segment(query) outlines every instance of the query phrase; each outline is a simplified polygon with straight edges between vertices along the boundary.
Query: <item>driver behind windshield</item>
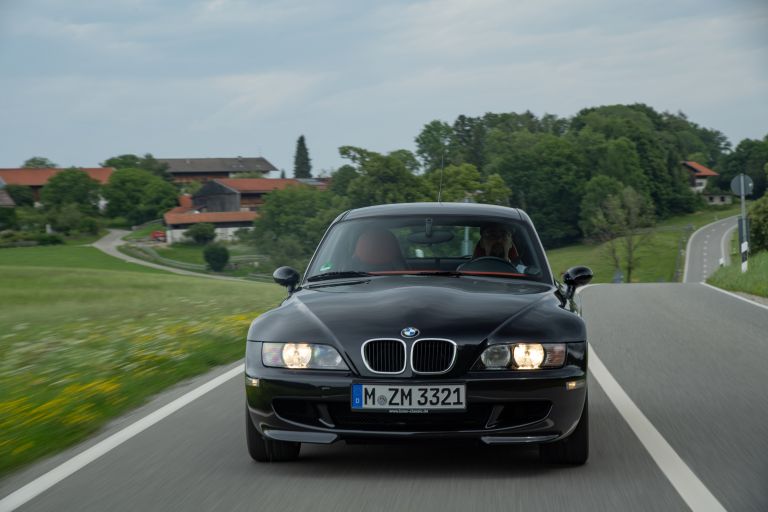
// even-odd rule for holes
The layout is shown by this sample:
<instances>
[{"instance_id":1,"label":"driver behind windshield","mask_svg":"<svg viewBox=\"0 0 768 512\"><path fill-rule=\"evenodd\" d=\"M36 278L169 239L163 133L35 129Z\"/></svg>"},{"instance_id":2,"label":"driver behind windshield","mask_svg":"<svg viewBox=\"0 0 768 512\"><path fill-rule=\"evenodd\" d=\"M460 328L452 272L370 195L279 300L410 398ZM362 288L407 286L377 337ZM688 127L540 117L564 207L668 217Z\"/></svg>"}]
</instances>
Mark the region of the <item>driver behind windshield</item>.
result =
<instances>
[{"instance_id":1,"label":"driver behind windshield","mask_svg":"<svg viewBox=\"0 0 768 512\"><path fill-rule=\"evenodd\" d=\"M503 259L511 263L515 263L519 262L519 256L513 241L511 232L504 225L498 224L490 224L481 227L481 237L475 249L473 256L475 258L488 256Z\"/></svg>"},{"instance_id":2,"label":"driver behind windshield","mask_svg":"<svg viewBox=\"0 0 768 512\"><path fill-rule=\"evenodd\" d=\"M513 241L512 232L503 224L494 223L486 225L481 228L481 237L476 246L474 251L473 258L488 257L494 257L502 259L512 264L519 272L524 273L527 267L523 262Z\"/></svg>"}]
</instances>

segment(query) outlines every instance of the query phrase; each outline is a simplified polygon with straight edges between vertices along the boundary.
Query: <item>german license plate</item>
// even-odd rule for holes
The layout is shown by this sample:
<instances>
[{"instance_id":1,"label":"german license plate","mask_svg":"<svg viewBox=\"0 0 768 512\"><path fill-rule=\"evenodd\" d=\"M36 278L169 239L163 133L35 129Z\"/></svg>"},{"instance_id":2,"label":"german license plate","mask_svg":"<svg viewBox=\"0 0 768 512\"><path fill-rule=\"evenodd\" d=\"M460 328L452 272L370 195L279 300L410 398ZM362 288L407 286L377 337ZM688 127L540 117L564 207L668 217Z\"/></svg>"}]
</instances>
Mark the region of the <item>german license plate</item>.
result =
<instances>
[{"instance_id":1,"label":"german license plate","mask_svg":"<svg viewBox=\"0 0 768 512\"><path fill-rule=\"evenodd\" d=\"M418 385L367 384L357 383L352 385L351 410L374 410L396 412L420 412L454 410L466 410L466 390L464 384Z\"/></svg>"}]
</instances>

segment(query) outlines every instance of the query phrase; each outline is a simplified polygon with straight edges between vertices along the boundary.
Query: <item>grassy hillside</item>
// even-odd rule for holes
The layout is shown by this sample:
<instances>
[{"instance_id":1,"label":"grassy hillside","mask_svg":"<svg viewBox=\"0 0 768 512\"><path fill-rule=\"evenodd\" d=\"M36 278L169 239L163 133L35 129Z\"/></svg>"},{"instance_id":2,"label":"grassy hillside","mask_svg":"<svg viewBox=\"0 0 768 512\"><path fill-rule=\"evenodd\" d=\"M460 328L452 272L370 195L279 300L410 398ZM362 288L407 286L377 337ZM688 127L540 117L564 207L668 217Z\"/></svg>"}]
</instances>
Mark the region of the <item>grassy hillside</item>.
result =
<instances>
[{"instance_id":1,"label":"grassy hillside","mask_svg":"<svg viewBox=\"0 0 768 512\"><path fill-rule=\"evenodd\" d=\"M677 256L679 246L684 249L688 238L695 229L717 220L737 214L740 209L737 205L723 208L710 208L692 214L670 218L658 223L650 240L638 250L638 263L632 277L632 282L674 282ZM579 265L589 266L595 274L594 283L612 282L615 271L604 244L580 244L547 251L547 255L555 275L559 277L566 270L572 266ZM680 255L679 266L684 265L684 255Z\"/></svg>"},{"instance_id":2,"label":"grassy hillside","mask_svg":"<svg viewBox=\"0 0 768 512\"><path fill-rule=\"evenodd\" d=\"M174 275L117 260L88 247L59 246L0 250L0 448L0 474L82 439L109 419L144 401L148 396L180 380L242 357L247 326L255 316L278 303L285 291L276 285L230 282Z\"/></svg>"}]
</instances>

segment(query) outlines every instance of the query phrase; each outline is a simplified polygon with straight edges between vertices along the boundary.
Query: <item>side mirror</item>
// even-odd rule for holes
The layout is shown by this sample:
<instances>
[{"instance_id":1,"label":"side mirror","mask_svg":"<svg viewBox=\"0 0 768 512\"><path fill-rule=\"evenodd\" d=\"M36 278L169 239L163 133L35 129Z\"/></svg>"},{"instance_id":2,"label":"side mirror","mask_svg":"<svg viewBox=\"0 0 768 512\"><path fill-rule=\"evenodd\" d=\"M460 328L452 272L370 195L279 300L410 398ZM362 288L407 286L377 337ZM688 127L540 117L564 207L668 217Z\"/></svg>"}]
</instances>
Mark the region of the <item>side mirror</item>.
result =
<instances>
[{"instance_id":1,"label":"side mirror","mask_svg":"<svg viewBox=\"0 0 768 512\"><path fill-rule=\"evenodd\" d=\"M570 299L574 296L576 289L589 283L593 277L593 273L590 268L582 266L577 266L569 268L563 275L563 280L567 287L565 295L566 295L566 299Z\"/></svg>"},{"instance_id":2,"label":"side mirror","mask_svg":"<svg viewBox=\"0 0 768 512\"><path fill-rule=\"evenodd\" d=\"M293 267L284 266L274 270L273 277L274 281L279 285L287 287L289 294L294 291L300 279L300 275Z\"/></svg>"}]
</instances>

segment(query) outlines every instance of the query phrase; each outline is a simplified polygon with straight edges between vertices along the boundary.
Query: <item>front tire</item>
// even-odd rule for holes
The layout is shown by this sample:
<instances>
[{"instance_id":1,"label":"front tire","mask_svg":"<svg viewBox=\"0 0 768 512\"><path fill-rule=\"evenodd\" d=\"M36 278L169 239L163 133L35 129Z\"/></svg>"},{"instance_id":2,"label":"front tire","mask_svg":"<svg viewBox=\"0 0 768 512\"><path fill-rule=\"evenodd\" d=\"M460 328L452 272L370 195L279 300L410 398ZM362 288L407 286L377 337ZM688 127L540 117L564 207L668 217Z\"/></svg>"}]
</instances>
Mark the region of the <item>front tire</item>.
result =
<instances>
[{"instance_id":1,"label":"front tire","mask_svg":"<svg viewBox=\"0 0 768 512\"><path fill-rule=\"evenodd\" d=\"M257 462L271 462L288 461L297 459L300 453L301 443L291 442L282 442L264 438L257 430L253 424L246 406L246 412L245 416L246 424L246 438L249 455Z\"/></svg>"},{"instance_id":2,"label":"front tire","mask_svg":"<svg viewBox=\"0 0 768 512\"><path fill-rule=\"evenodd\" d=\"M540 445L540 456L543 461L556 464L577 465L582 465L586 463L589 455L589 432L588 409L588 399L585 399L584 407L578 424L574 431L565 439L552 443Z\"/></svg>"}]
</instances>

